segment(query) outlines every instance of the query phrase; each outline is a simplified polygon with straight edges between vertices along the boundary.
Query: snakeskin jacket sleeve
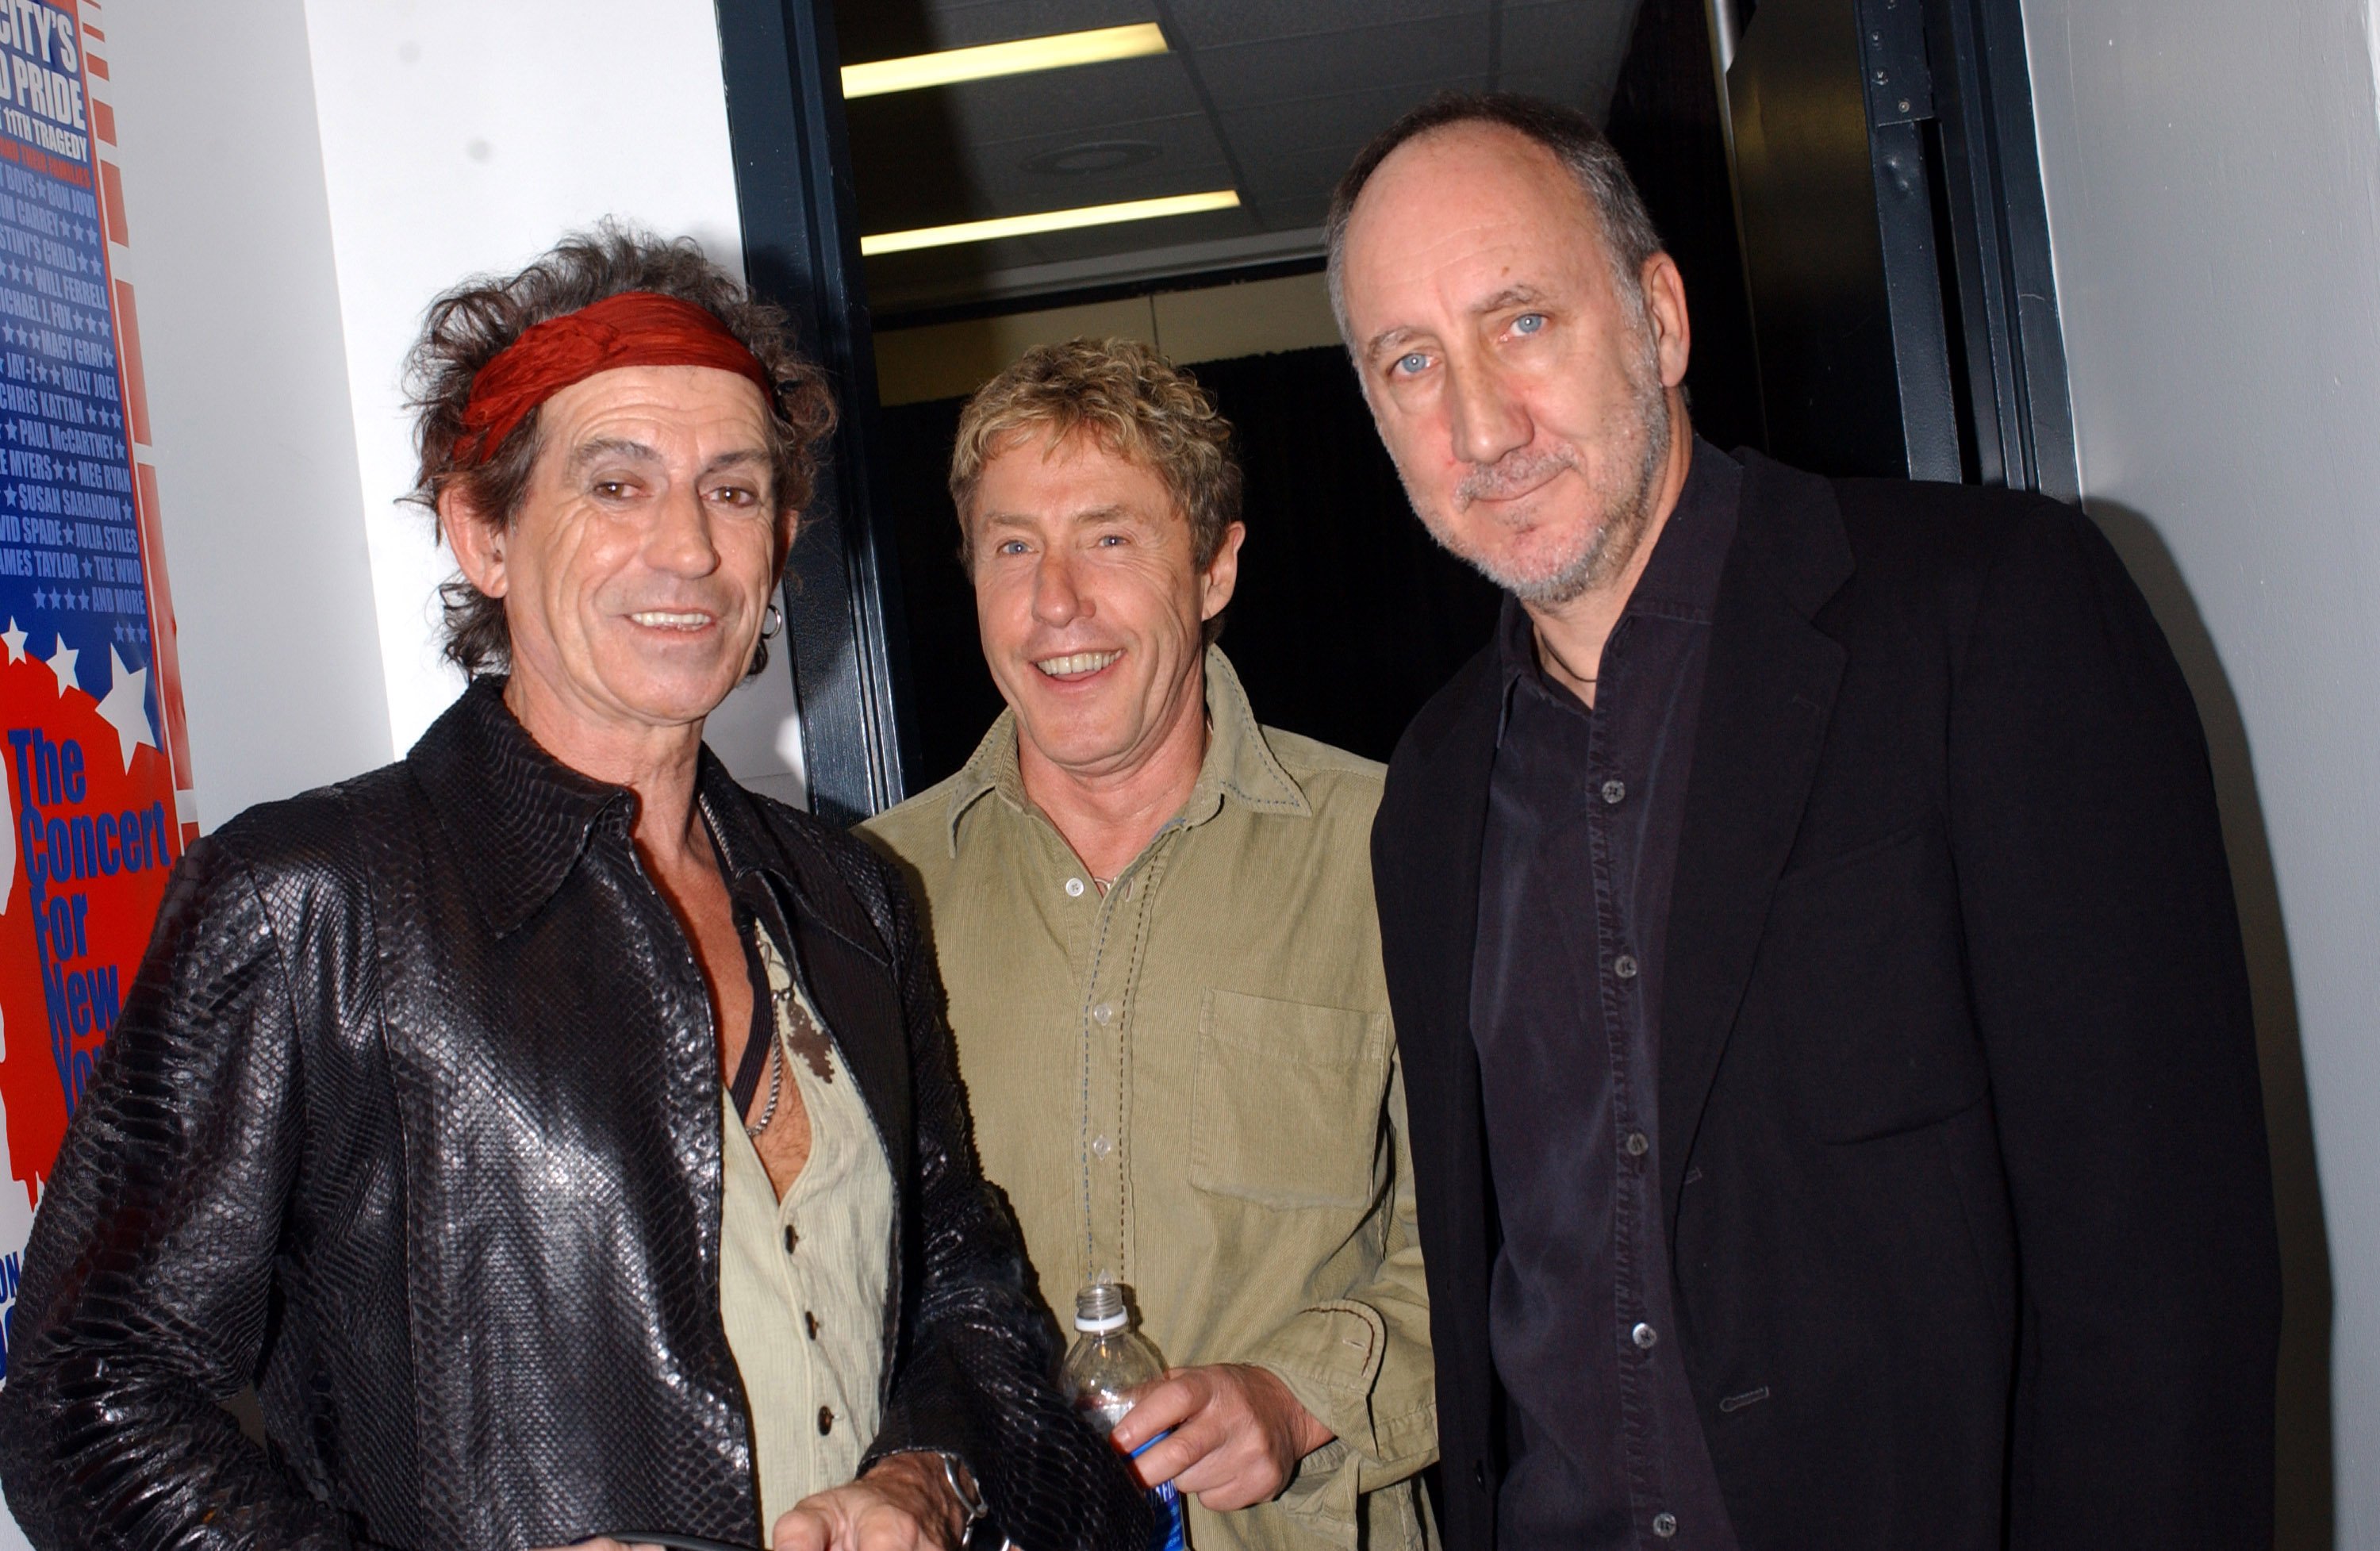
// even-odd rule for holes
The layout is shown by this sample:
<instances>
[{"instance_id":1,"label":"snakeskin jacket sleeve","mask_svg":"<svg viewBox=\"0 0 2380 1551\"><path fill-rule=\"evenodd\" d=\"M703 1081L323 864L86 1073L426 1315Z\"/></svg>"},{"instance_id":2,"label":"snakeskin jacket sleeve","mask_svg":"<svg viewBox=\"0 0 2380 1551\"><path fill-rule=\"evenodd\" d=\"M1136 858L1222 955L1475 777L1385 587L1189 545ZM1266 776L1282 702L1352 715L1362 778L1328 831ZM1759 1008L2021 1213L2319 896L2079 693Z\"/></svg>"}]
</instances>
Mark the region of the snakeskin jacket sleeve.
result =
<instances>
[{"instance_id":1,"label":"snakeskin jacket sleeve","mask_svg":"<svg viewBox=\"0 0 2380 1551\"><path fill-rule=\"evenodd\" d=\"M480 681L395 767L240 817L185 855L105 1055L76 1109L29 1242L0 1401L0 1484L35 1547L363 1547L522 1551L630 1529L759 1542L749 1416L720 1313L720 1079L707 989L683 934L635 853L632 796L553 762L503 709L500 683ZM875 1453L929 1448L959 1456L982 1484L995 1531L1043 1550L1135 1547L1148 1522L1127 1472L1055 1394L1050 1336L1029 1312L1014 1229L978 1168L924 938L881 866L849 836L745 791L706 755L699 791L730 868L765 877L891 1151L902 1191L887 1324L887 1419ZM251 1440L220 1401L253 1385L265 1438Z\"/></svg>"}]
</instances>

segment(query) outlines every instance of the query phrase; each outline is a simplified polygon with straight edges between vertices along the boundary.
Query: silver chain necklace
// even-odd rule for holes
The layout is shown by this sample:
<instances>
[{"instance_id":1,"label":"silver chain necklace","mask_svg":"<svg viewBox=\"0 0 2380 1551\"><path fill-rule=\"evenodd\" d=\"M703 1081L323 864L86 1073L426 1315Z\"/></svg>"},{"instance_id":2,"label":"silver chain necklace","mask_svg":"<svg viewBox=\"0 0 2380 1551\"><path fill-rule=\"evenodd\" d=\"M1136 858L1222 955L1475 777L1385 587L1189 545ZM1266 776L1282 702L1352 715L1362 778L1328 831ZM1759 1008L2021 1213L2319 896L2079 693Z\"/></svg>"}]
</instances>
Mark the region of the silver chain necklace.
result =
<instances>
[{"instance_id":1,"label":"silver chain necklace","mask_svg":"<svg viewBox=\"0 0 2380 1551\"><path fill-rule=\"evenodd\" d=\"M757 1140L770 1127L780 1102L783 1076L782 1057L773 1039L768 1056L771 1082L767 1103L758 1121L745 1126L748 1138Z\"/></svg>"}]
</instances>

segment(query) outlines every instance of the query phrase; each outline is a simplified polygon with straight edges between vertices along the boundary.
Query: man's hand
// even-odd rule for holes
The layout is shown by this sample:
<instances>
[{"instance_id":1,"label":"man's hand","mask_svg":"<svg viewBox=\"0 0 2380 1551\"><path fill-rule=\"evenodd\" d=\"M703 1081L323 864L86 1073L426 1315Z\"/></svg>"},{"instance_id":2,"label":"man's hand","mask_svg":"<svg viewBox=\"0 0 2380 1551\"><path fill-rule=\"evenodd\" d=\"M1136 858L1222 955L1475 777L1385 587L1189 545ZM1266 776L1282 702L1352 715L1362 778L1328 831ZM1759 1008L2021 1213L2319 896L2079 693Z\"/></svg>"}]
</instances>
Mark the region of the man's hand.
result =
<instances>
[{"instance_id":1,"label":"man's hand","mask_svg":"<svg viewBox=\"0 0 2380 1551\"><path fill-rule=\"evenodd\" d=\"M1301 1405L1281 1379L1264 1368L1239 1363L1171 1370L1164 1379L1141 1390L1134 1407L1113 1431L1112 1441L1128 1452L1171 1428L1172 1435L1133 1461L1144 1484L1151 1487L1168 1480L1214 1511L1231 1511L1269 1499L1281 1492L1299 1460L1332 1440L1333 1434Z\"/></svg>"},{"instance_id":2,"label":"man's hand","mask_svg":"<svg viewBox=\"0 0 2380 1551\"><path fill-rule=\"evenodd\" d=\"M941 1455L929 1453L904 1453L883 1459L857 1481L806 1498L780 1517L771 1533L772 1551L955 1551L966 1523L966 1509L951 1489Z\"/></svg>"}]
</instances>

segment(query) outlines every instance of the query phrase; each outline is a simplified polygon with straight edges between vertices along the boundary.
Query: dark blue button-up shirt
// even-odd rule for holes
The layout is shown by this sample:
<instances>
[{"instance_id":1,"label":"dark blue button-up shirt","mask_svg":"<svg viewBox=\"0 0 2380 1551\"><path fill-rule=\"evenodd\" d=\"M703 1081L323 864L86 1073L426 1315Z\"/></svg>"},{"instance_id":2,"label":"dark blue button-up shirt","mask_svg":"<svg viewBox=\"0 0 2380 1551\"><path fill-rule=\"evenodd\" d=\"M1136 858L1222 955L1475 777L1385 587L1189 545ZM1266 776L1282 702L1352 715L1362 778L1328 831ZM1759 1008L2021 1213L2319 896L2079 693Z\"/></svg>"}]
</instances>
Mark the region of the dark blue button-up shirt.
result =
<instances>
[{"instance_id":1,"label":"dark blue button-up shirt","mask_svg":"<svg viewBox=\"0 0 2380 1551\"><path fill-rule=\"evenodd\" d=\"M1512 1416L1511 1461L1499 1498L1499 1545L1506 1551L1685 1547L1730 1551L1735 1545L1686 1383L1675 1331L1660 1184L1657 1097L1664 937L1714 602L1735 524L1741 468L1725 454L1697 440L1686 486L1600 659L1594 710L1541 673L1528 615L1509 599L1500 630L1506 693L1485 830L1472 1011L1502 1240L1490 1287L1490 1344Z\"/></svg>"}]
</instances>

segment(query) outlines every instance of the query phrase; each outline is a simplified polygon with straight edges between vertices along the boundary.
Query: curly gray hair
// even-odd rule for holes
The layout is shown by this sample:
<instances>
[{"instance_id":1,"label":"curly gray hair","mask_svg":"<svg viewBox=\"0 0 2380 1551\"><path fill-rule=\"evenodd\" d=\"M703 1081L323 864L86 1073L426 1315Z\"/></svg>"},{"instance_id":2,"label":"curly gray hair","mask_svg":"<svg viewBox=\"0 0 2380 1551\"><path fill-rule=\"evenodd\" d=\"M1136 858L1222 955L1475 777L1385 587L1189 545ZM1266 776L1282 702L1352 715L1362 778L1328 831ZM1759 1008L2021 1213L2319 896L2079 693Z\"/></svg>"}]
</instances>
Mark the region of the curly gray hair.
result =
<instances>
[{"instance_id":1,"label":"curly gray hair","mask_svg":"<svg viewBox=\"0 0 2380 1551\"><path fill-rule=\"evenodd\" d=\"M417 476L408 499L435 514L441 498L452 490L480 520L507 526L519 512L541 443L540 413L532 413L479 461L463 455L466 408L478 373L530 327L625 292L650 292L688 302L710 311L752 353L775 384L767 442L778 523L777 562L781 568L796 518L812 494L819 455L836 418L832 400L820 371L797 352L784 311L759 298L711 262L689 238L665 240L633 227L609 223L570 236L515 275L477 277L439 297L428 309L421 336L407 356L406 377L408 406L416 412ZM441 586L446 657L475 676L509 668L511 641L504 606L458 576ZM756 673L767 660L763 641L750 668Z\"/></svg>"}]
</instances>

